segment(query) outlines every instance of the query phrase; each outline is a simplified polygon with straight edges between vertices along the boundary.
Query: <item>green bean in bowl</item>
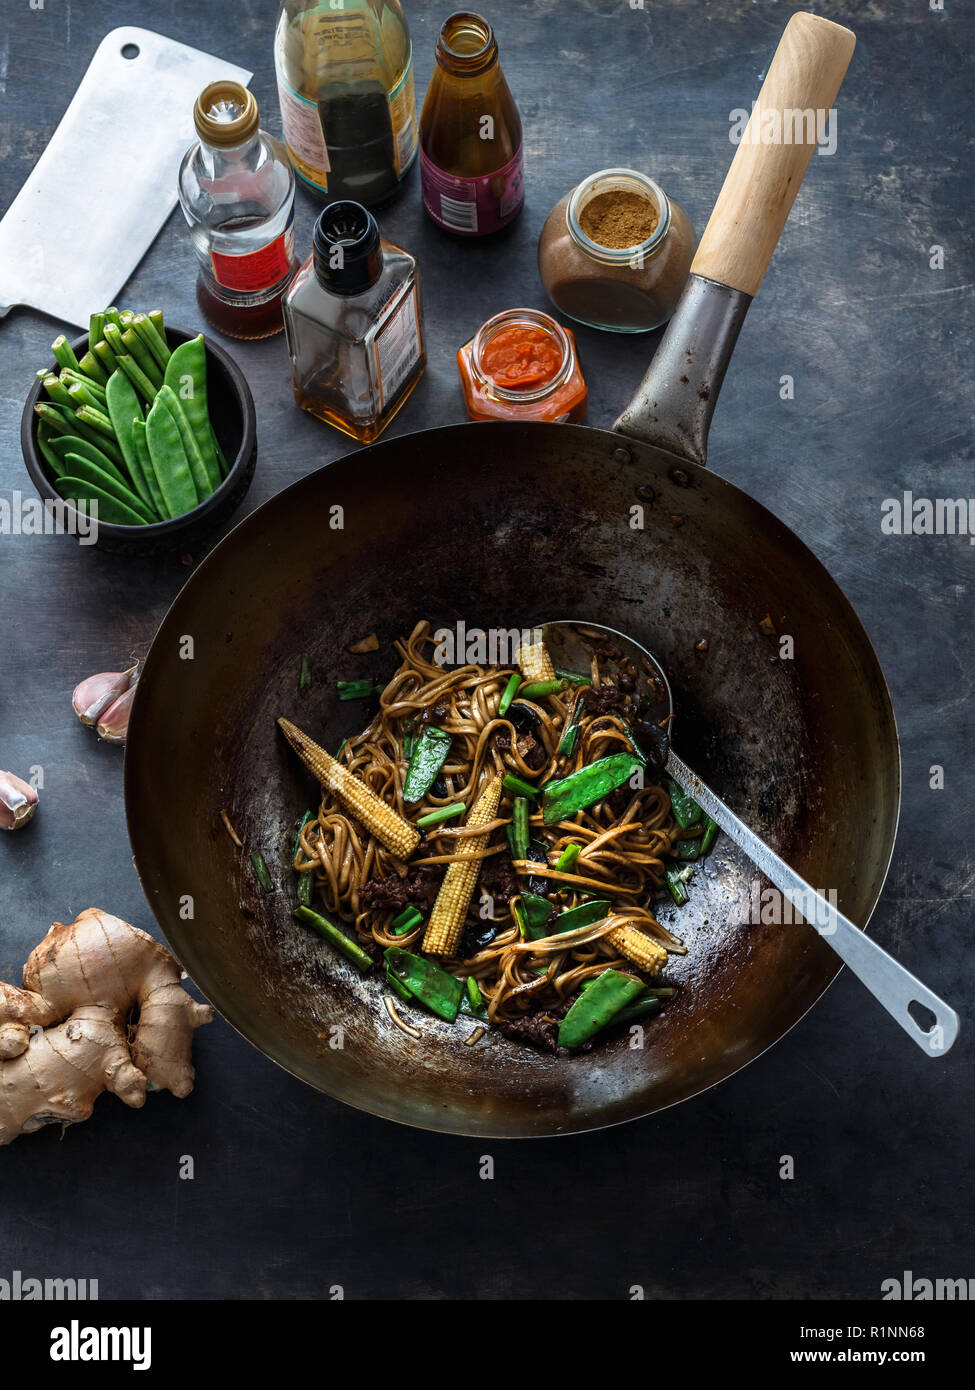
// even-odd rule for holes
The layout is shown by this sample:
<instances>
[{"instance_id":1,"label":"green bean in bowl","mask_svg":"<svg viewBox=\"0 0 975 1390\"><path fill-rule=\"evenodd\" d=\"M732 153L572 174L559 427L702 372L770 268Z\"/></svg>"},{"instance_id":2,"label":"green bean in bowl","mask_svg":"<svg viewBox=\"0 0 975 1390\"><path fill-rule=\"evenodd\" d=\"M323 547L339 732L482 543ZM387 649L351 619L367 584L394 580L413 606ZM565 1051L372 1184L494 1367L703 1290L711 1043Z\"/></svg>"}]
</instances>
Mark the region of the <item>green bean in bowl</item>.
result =
<instances>
[{"instance_id":1,"label":"green bean in bowl","mask_svg":"<svg viewBox=\"0 0 975 1390\"><path fill-rule=\"evenodd\" d=\"M256 460L255 412L250 391L234 361L208 338L166 326L161 312L140 313L112 308L92 315L89 336L70 342L60 334L52 345L54 365L40 371L25 408L21 439L28 470L45 500L66 502L97 518L97 545L140 555L183 547L220 523L241 501L252 478Z\"/></svg>"}]
</instances>

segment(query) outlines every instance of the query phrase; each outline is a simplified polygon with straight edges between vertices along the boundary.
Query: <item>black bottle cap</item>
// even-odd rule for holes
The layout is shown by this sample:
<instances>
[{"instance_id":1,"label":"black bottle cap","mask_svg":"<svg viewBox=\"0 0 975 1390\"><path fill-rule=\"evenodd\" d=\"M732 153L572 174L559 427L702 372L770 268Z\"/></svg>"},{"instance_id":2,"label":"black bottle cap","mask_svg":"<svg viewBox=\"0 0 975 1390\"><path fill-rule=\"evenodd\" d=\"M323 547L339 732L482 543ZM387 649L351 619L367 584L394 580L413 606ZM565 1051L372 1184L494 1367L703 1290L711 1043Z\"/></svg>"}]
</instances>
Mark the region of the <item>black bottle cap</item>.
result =
<instances>
[{"instance_id":1,"label":"black bottle cap","mask_svg":"<svg viewBox=\"0 0 975 1390\"><path fill-rule=\"evenodd\" d=\"M327 206L316 221L313 234L313 247L316 276L325 289L334 294L352 296L362 293L376 283L381 274L383 261L379 229L375 217L359 203L349 200L339 200Z\"/></svg>"}]
</instances>

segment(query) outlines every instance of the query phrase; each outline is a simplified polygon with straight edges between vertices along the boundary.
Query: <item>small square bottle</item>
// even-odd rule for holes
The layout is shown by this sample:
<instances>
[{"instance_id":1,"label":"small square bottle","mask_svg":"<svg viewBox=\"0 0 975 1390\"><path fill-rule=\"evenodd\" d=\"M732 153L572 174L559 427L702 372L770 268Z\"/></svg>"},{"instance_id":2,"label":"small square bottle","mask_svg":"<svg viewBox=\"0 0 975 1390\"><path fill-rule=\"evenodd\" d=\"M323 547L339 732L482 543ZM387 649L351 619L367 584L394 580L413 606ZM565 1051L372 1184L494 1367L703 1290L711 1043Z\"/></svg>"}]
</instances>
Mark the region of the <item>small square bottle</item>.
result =
<instances>
[{"instance_id":1,"label":"small square bottle","mask_svg":"<svg viewBox=\"0 0 975 1390\"><path fill-rule=\"evenodd\" d=\"M365 444L377 438L408 398L422 374L426 359L417 268L414 257L380 237L376 220L367 209L354 201L332 202L318 217L313 234L313 252L296 276L282 304L297 403L303 408Z\"/></svg>"}]
</instances>

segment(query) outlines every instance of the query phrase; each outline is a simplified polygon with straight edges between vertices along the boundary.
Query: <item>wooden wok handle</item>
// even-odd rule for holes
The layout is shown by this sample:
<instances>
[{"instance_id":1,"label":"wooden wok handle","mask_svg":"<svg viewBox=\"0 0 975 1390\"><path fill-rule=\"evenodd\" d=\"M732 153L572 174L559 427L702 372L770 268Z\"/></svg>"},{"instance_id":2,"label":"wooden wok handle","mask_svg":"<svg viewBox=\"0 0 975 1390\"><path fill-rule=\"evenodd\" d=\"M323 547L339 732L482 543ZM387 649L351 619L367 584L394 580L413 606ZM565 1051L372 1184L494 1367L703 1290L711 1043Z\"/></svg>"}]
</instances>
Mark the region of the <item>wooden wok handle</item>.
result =
<instances>
[{"instance_id":1,"label":"wooden wok handle","mask_svg":"<svg viewBox=\"0 0 975 1390\"><path fill-rule=\"evenodd\" d=\"M855 47L856 39L851 30L804 11L792 16L784 32L692 263L690 272L752 296L756 295L809 163L826 114L832 108ZM763 130L762 112L777 111L781 133L809 143L751 143L751 136L760 137ZM816 113L814 129L797 117L794 123L783 114L810 112Z\"/></svg>"}]
</instances>

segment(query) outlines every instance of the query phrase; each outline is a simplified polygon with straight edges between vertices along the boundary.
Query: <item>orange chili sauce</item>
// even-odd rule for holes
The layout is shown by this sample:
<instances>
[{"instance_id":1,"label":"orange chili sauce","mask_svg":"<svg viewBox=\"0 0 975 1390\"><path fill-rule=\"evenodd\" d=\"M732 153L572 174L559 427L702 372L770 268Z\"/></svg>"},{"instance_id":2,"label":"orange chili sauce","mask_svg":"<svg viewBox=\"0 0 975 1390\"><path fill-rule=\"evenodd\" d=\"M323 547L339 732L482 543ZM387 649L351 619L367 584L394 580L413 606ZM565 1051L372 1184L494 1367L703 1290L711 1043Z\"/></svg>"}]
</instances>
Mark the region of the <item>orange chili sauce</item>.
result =
<instances>
[{"instance_id":1,"label":"orange chili sauce","mask_svg":"<svg viewBox=\"0 0 975 1390\"><path fill-rule=\"evenodd\" d=\"M486 375L499 386L509 390L536 390L552 380L562 366L563 353L550 334L540 327L525 324L502 328L495 332L481 350L481 365Z\"/></svg>"}]
</instances>

